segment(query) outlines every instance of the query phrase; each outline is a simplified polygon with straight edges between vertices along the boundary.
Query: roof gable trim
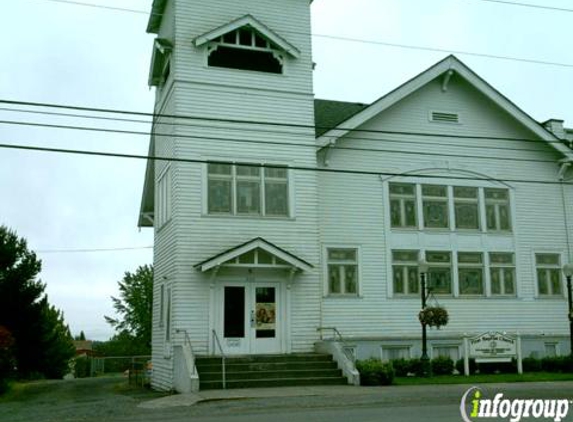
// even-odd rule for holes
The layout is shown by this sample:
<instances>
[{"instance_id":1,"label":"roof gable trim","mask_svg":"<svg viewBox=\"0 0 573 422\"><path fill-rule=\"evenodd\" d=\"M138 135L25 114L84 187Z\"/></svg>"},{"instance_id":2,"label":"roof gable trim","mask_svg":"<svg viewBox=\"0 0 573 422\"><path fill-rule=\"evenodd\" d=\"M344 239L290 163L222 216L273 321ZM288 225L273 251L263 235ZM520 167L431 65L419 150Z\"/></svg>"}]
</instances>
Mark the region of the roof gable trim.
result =
<instances>
[{"instance_id":1,"label":"roof gable trim","mask_svg":"<svg viewBox=\"0 0 573 422\"><path fill-rule=\"evenodd\" d=\"M453 55L451 55L407 82L385 96L377 100L367 108L317 138L318 147L325 147L331 144L332 140L341 138L422 87L436 78L446 73L454 71L501 108L510 114L525 127L530 130L542 140L546 141L554 148L568 158L573 158L573 153L563 144L554 141L559 140L551 133L508 99L500 93Z\"/></svg>"},{"instance_id":2,"label":"roof gable trim","mask_svg":"<svg viewBox=\"0 0 573 422\"><path fill-rule=\"evenodd\" d=\"M300 58L300 51L287 41L251 15L246 15L219 27L211 31L197 37L194 41L194 46L199 47L213 41L222 36L228 33L247 26L252 28L258 32L281 49L295 58Z\"/></svg>"},{"instance_id":3,"label":"roof gable trim","mask_svg":"<svg viewBox=\"0 0 573 422\"><path fill-rule=\"evenodd\" d=\"M273 244L259 237L216 255L195 265L194 268L202 272L205 272L222 265L246 253L259 248L285 262L297 270L306 271L312 270L313 266L304 260Z\"/></svg>"}]
</instances>

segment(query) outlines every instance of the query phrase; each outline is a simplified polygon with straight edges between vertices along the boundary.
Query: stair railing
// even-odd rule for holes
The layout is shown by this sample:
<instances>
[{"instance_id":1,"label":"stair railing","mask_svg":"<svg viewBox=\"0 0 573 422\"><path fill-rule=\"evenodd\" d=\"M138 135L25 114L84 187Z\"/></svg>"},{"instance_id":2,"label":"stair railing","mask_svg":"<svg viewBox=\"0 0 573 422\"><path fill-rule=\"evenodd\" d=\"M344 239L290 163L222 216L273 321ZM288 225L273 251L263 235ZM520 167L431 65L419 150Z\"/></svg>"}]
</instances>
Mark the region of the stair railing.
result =
<instances>
[{"instance_id":1,"label":"stair railing","mask_svg":"<svg viewBox=\"0 0 573 422\"><path fill-rule=\"evenodd\" d=\"M190 361L191 371L191 376L196 375L195 353L194 352L191 340L188 332L184 329L176 329L177 334L178 333L183 333L184 335L184 344L189 348L191 363Z\"/></svg>"},{"instance_id":2,"label":"stair railing","mask_svg":"<svg viewBox=\"0 0 573 422\"><path fill-rule=\"evenodd\" d=\"M216 350L215 345L219 350L221 355L222 363L222 383L223 389L226 389L226 357L222 347L218 336L215 330L213 328L212 333L213 345L212 349L212 353L214 356Z\"/></svg>"},{"instance_id":3,"label":"stair railing","mask_svg":"<svg viewBox=\"0 0 573 422\"><path fill-rule=\"evenodd\" d=\"M321 340L323 340L323 331L332 331L335 341L339 341L342 345L343 351L349 360L354 363L356 359L353 353L351 353L353 346L349 343L347 341L336 327L318 327L317 329L320 333Z\"/></svg>"}]
</instances>

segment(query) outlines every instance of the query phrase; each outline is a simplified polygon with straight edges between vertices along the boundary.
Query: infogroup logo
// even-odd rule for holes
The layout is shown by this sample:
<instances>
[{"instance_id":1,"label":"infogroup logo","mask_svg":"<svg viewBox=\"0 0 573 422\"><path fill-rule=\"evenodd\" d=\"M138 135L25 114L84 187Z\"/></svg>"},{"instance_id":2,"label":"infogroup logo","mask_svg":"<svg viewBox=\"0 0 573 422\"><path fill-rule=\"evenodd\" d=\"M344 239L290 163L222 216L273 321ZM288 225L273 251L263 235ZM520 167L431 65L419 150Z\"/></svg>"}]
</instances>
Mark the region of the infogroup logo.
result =
<instances>
[{"instance_id":1,"label":"infogroup logo","mask_svg":"<svg viewBox=\"0 0 573 422\"><path fill-rule=\"evenodd\" d=\"M551 420L558 422L562 421L568 414L571 402L570 400L562 399L510 399L504 398L504 393L498 393L491 399L485 398L482 390L478 387L472 387L466 391L461 400L460 411L462 418L465 422L474 422L491 418L496 418L507 419L511 422L519 422L524 418L529 418Z\"/></svg>"}]
</instances>

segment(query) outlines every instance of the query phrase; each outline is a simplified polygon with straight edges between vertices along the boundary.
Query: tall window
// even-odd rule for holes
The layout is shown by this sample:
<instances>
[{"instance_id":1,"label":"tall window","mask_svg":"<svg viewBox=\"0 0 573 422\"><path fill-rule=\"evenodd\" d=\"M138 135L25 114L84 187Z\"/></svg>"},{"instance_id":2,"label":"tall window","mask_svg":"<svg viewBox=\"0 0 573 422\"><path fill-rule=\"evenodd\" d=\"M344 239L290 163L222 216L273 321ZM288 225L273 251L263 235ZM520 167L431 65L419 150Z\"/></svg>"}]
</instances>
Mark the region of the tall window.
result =
<instances>
[{"instance_id":1,"label":"tall window","mask_svg":"<svg viewBox=\"0 0 573 422\"><path fill-rule=\"evenodd\" d=\"M164 284L161 284L160 287L159 308L159 327L163 327L164 323L164 319L165 315L164 316L165 308L164 309L165 302L164 304L165 296L165 288Z\"/></svg>"},{"instance_id":2,"label":"tall window","mask_svg":"<svg viewBox=\"0 0 573 422\"><path fill-rule=\"evenodd\" d=\"M284 168L264 168L257 166L252 166L225 164L208 164L208 213L213 214L279 216L288 216L289 211L288 192L288 170Z\"/></svg>"},{"instance_id":3,"label":"tall window","mask_svg":"<svg viewBox=\"0 0 573 422\"><path fill-rule=\"evenodd\" d=\"M354 248L328 248L327 253L328 283L328 293L332 295L357 295L358 289L358 250Z\"/></svg>"},{"instance_id":4,"label":"tall window","mask_svg":"<svg viewBox=\"0 0 573 422\"><path fill-rule=\"evenodd\" d=\"M483 269L483 257L482 253L464 252L458 252L458 265L459 287L459 291L460 295L484 295Z\"/></svg>"},{"instance_id":5,"label":"tall window","mask_svg":"<svg viewBox=\"0 0 573 422\"><path fill-rule=\"evenodd\" d=\"M452 294L452 281L451 258L451 252L437 251L426 251L426 260L429 266L427 277L428 277L428 288L435 294Z\"/></svg>"},{"instance_id":6,"label":"tall window","mask_svg":"<svg viewBox=\"0 0 573 422\"><path fill-rule=\"evenodd\" d=\"M490 268L491 294L494 295L516 295L516 284L514 254L512 253L489 253Z\"/></svg>"},{"instance_id":7,"label":"tall window","mask_svg":"<svg viewBox=\"0 0 573 422\"><path fill-rule=\"evenodd\" d=\"M548 296L555 296L562 295L561 276L560 256L557 254L535 254L536 261L538 289L539 295Z\"/></svg>"},{"instance_id":8,"label":"tall window","mask_svg":"<svg viewBox=\"0 0 573 422\"><path fill-rule=\"evenodd\" d=\"M419 294L418 260L418 251L392 251L392 257L393 263L392 267L393 271L393 279L394 293L400 295L415 294Z\"/></svg>"},{"instance_id":9,"label":"tall window","mask_svg":"<svg viewBox=\"0 0 573 422\"><path fill-rule=\"evenodd\" d=\"M454 187L454 201L455 219L456 229L480 229L479 217L478 196L478 188L468 187Z\"/></svg>"},{"instance_id":10,"label":"tall window","mask_svg":"<svg viewBox=\"0 0 573 422\"><path fill-rule=\"evenodd\" d=\"M165 327L165 337L166 341L170 341L171 337L171 316L172 296L171 289L169 288L167 289L166 298L166 306Z\"/></svg>"},{"instance_id":11,"label":"tall window","mask_svg":"<svg viewBox=\"0 0 573 422\"><path fill-rule=\"evenodd\" d=\"M155 224L157 228L162 227L165 223L169 221L171 217L171 181L170 170L168 167L165 172L161 176L158 183L157 188L157 209L155 217Z\"/></svg>"},{"instance_id":12,"label":"tall window","mask_svg":"<svg viewBox=\"0 0 573 422\"><path fill-rule=\"evenodd\" d=\"M491 188L484 188L486 213L487 229L497 231L511 231L511 220L510 205L509 190L505 189Z\"/></svg>"},{"instance_id":13,"label":"tall window","mask_svg":"<svg viewBox=\"0 0 573 422\"><path fill-rule=\"evenodd\" d=\"M422 198L424 218L424 226L427 228L449 228L449 223L448 198L447 188L446 186L432 185L422 185Z\"/></svg>"},{"instance_id":14,"label":"tall window","mask_svg":"<svg viewBox=\"0 0 573 422\"><path fill-rule=\"evenodd\" d=\"M413 228L417 228L416 197L416 185L412 184L396 183L389 183L390 197L391 223L391 227Z\"/></svg>"}]
</instances>

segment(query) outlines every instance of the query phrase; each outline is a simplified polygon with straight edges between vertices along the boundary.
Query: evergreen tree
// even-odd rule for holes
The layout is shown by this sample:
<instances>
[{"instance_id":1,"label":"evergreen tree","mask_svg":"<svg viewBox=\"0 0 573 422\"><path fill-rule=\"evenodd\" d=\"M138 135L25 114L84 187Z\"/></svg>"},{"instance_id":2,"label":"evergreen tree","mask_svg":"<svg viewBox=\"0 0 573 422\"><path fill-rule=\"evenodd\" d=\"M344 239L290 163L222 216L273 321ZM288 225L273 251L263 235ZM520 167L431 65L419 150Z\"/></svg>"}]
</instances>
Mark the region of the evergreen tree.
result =
<instances>
[{"instance_id":1,"label":"evergreen tree","mask_svg":"<svg viewBox=\"0 0 573 422\"><path fill-rule=\"evenodd\" d=\"M0 324L10 332L14 341L13 352L18 374L24 377L40 374L49 377L60 377L67 368L68 362L74 353L71 337L63 319L63 315L49 304L45 292L45 286L37 277L41 269L41 262L34 252L28 250L26 241L4 226L0 226Z\"/></svg>"}]
</instances>

